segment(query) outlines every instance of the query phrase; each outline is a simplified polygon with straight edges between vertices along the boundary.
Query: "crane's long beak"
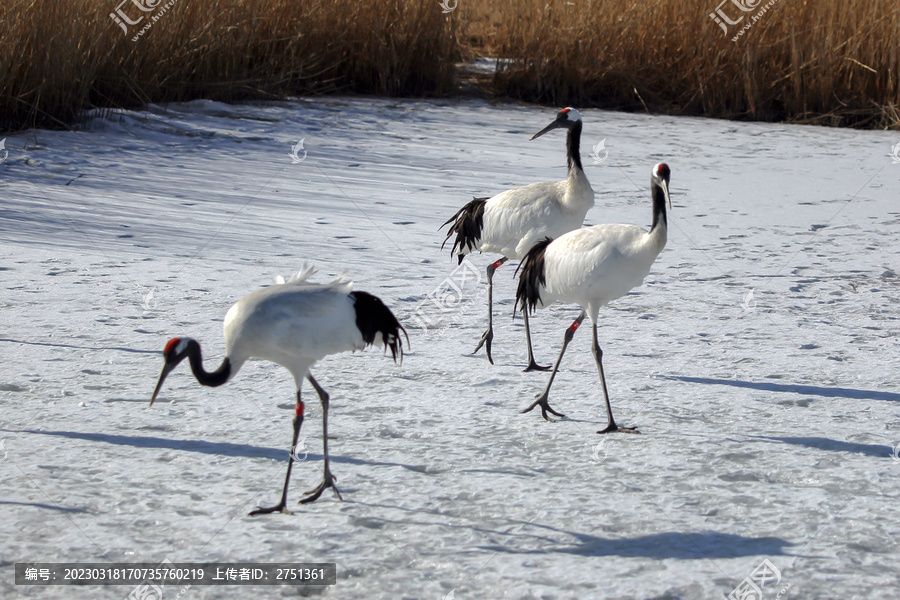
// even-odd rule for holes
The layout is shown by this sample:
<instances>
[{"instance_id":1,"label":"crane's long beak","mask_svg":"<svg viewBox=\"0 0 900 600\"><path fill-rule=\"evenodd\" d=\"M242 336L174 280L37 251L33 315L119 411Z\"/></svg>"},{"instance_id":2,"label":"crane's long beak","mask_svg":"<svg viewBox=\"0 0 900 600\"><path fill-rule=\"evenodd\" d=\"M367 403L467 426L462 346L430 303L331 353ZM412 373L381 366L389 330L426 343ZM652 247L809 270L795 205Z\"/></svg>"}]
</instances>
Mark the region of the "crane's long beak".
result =
<instances>
[{"instance_id":1,"label":"crane's long beak","mask_svg":"<svg viewBox=\"0 0 900 600\"><path fill-rule=\"evenodd\" d=\"M533 135L533 137L529 139L533 140L556 128L560 127L559 123L558 121L554 121L546 127L537 133Z\"/></svg>"},{"instance_id":2,"label":"crane's long beak","mask_svg":"<svg viewBox=\"0 0 900 600\"><path fill-rule=\"evenodd\" d=\"M151 407L156 398L162 386L164 381L169 373L177 366L177 363L166 363L164 366L157 383L150 401L150 405Z\"/></svg>"},{"instance_id":3,"label":"crane's long beak","mask_svg":"<svg viewBox=\"0 0 900 600\"><path fill-rule=\"evenodd\" d=\"M670 196L668 188L668 183L664 180L661 181L661 182L665 197L668 203L669 209L670 210L672 210L672 205Z\"/></svg>"}]
</instances>

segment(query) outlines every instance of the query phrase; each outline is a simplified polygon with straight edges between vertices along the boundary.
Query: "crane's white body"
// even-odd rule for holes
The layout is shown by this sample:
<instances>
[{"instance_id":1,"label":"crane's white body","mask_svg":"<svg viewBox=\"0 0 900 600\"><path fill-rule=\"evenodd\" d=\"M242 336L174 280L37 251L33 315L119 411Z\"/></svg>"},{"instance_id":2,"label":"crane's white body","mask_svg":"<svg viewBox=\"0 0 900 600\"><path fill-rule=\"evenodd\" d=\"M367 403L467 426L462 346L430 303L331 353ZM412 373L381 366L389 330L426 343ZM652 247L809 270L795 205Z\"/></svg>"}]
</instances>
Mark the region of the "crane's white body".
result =
<instances>
[{"instance_id":1,"label":"crane's white body","mask_svg":"<svg viewBox=\"0 0 900 600\"><path fill-rule=\"evenodd\" d=\"M232 376L248 358L261 358L281 365L291 371L298 388L314 363L326 356L346 351L363 350L366 344L357 326L353 299L348 295L352 290L352 282L339 280L328 284L318 284L306 282L312 271L308 270L287 281L258 290L242 298L229 309L224 320L225 351L232 363Z\"/></svg>"},{"instance_id":2,"label":"crane's white body","mask_svg":"<svg viewBox=\"0 0 900 600\"><path fill-rule=\"evenodd\" d=\"M306 268L287 281L280 278L276 284L249 294L234 304L227 313L224 322L226 354L219 368L211 372L204 370L201 345L193 338L171 338L163 351L164 365L150 402L155 400L168 374L187 358L193 374L202 385L217 387L229 381L249 358L260 358L282 365L292 373L297 389L291 452L280 504L254 510L251 515L285 511L290 477L298 436L304 416L304 404L301 399L302 384L306 378L317 392L322 405L324 480L302 503L315 501L327 487L331 487L340 496L329 468L328 437L328 418L329 396L310 373L310 369L316 361L328 355L351 350L363 349L368 345L389 346L395 360L403 354L400 333L405 331L388 307L377 297L362 291L352 291L352 283L341 278L328 284L314 284L307 281L314 271L311 266Z\"/></svg>"},{"instance_id":3,"label":"crane's white body","mask_svg":"<svg viewBox=\"0 0 900 600\"><path fill-rule=\"evenodd\" d=\"M654 166L651 178L651 194L653 206L653 224L649 231L633 225L607 224L584 228L565 234L554 240L546 239L535 244L523 259L516 303L522 302L524 312L559 302L579 303L583 310L573 324L566 330L563 345L545 390L523 413L540 406L544 418L550 420L548 413L563 416L550 407L548 401L549 392L568 344L587 314L591 319L593 336L592 349L600 377L607 410L608 424L601 434L616 431L639 433L636 428L619 428L613 417L602 362L602 353L597 334L599 309L642 283L667 241L666 201L671 204L668 189L670 170L665 163Z\"/></svg>"},{"instance_id":4,"label":"crane's white body","mask_svg":"<svg viewBox=\"0 0 900 600\"><path fill-rule=\"evenodd\" d=\"M661 223L650 232L634 225L606 224L583 228L561 236L548 245L544 255L546 284L540 286L540 298L539 307L545 307L557 302L569 302L581 305L594 323L601 307L626 294L632 289L641 285L667 241L666 225Z\"/></svg>"},{"instance_id":5,"label":"crane's white body","mask_svg":"<svg viewBox=\"0 0 900 600\"><path fill-rule=\"evenodd\" d=\"M583 170L580 155L580 140L583 126L579 112L571 108L563 108L554 121L533 136L532 140L554 129L563 128L567 129L567 177L565 181L537 183L505 191L489 199L475 198L461 209L442 226L450 226L444 244L456 233L456 237L451 251L461 263L465 255L475 251L501 254L503 258L489 265L486 271L488 282L488 326L474 352L485 346L488 359L492 365L491 346L493 338L492 315L492 278L496 269L509 260L522 260L537 243L548 237L555 238L582 225L587 213L594 204L594 193ZM525 311L524 318L529 364L525 371L546 369L534 361L528 316Z\"/></svg>"},{"instance_id":6,"label":"crane's white body","mask_svg":"<svg viewBox=\"0 0 900 600\"><path fill-rule=\"evenodd\" d=\"M536 183L505 191L489 199L485 205L482 231L476 249L482 252L497 253L513 260L521 260L531 247L545 237L555 238L582 226L587 213L594 205L594 193L582 169L575 167L570 169L566 181Z\"/></svg>"}]
</instances>

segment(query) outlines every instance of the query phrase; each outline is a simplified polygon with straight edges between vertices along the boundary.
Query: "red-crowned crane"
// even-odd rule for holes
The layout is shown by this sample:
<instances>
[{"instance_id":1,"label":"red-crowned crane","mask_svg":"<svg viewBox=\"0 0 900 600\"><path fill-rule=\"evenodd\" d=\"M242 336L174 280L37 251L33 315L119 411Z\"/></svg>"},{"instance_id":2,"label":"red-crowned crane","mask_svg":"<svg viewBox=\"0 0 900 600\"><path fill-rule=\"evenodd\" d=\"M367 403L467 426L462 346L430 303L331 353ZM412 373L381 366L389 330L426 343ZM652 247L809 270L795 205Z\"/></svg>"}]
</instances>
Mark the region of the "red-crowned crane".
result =
<instances>
[{"instance_id":1,"label":"red-crowned crane","mask_svg":"<svg viewBox=\"0 0 900 600\"><path fill-rule=\"evenodd\" d=\"M583 122L577 110L564 107L553 122L533 136L532 140L554 129L563 128L568 130L567 139L568 175L565 181L535 183L502 192L490 198L476 198L467 204L442 226L451 225L441 249L455 232L456 238L451 252L457 255L460 265L466 254L476 251L502 254L501 258L487 267L488 291L488 326L473 354L485 345L488 360L493 364L491 350L493 337L492 320L492 278L495 270L510 259L521 260L532 246L545 237L553 238L582 226L587 213L594 205L594 193L584 173L580 157L580 142ZM549 367L540 367L534 360L527 311L524 318L528 349L528 366L525 370L549 370Z\"/></svg>"},{"instance_id":2,"label":"red-crowned crane","mask_svg":"<svg viewBox=\"0 0 900 600\"><path fill-rule=\"evenodd\" d=\"M640 285L667 242L667 225L666 202L671 206L669 190L670 169L665 163L654 166L651 178L653 221L649 232L635 225L606 224L583 228L563 235L555 240L545 239L534 246L522 262L516 304L521 303L525 312L560 302L578 303L582 308L581 314L565 332L563 345L545 390L523 413L540 405L544 419L551 420L546 413L564 417L549 406L548 395L566 348L585 317L590 316L593 328L592 349L599 373L606 403L608 426L598 433L618 431L640 433L637 429L617 426L612 413L602 363L602 354L597 335L597 319L600 308Z\"/></svg>"},{"instance_id":3,"label":"red-crowned crane","mask_svg":"<svg viewBox=\"0 0 900 600\"><path fill-rule=\"evenodd\" d=\"M232 378L248 358L259 358L277 363L288 369L293 376L297 390L291 449L281 500L278 505L254 510L250 515L280 511L287 513L286 500L299 432L304 418L304 404L301 398L301 387L305 377L318 394L323 409L322 420L324 474L322 483L299 502L306 503L314 501L329 487L341 498L329 465L328 440L328 421L329 395L318 383L310 372L311 365L326 356L346 351L362 350L369 345L389 347L395 362L403 353L400 331L406 332L387 306L377 297L362 291L352 291L352 282L339 279L329 284L315 284L307 281L314 271L308 266L290 279L256 291L237 301L229 310L224 318L225 357L217 370L210 372L204 370L200 344L192 338L172 338L166 345L163 353L165 362L150 403L155 400L168 374L184 359L188 358L192 372L200 383L207 386L220 386Z\"/></svg>"}]
</instances>

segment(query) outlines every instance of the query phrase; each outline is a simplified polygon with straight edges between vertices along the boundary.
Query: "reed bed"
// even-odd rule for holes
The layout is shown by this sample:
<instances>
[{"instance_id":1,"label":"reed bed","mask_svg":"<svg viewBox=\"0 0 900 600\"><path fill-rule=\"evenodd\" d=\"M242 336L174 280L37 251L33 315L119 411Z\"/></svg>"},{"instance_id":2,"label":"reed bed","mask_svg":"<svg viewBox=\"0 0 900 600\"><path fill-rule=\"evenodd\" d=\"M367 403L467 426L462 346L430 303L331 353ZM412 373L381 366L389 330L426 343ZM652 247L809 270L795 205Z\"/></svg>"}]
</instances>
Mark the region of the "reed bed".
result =
<instances>
[{"instance_id":1,"label":"reed bed","mask_svg":"<svg viewBox=\"0 0 900 600\"><path fill-rule=\"evenodd\" d=\"M570 105L756 120L775 120L873 128L900 127L900 2L885 0L730 0L720 8L732 21L743 15L742 23L723 28L710 18L720 0L689 2L668 0L461 0L450 14L443 14L437 0L211 0L201 3L183 0L89 0L12 0L0 4L0 131L72 125L87 108L132 107L146 103L206 98L229 101L339 92L419 96L454 94L457 64L481 54L505 59L484 90L497 96L553 105ZM126 26L127 33L109 17L118 7L132 20L145 16L140 24ZM137 35L154 14L159 18L141 35ZM744 13L735 2L755 9ZM737 33L757 15L750 29ZM143 14L137 4L155 9Z\"/></svg>"},{"instance_id":2,"label":"reed bed","mask_svg":"<svg viewBox=\"0 0 900 600\"><path fill-rule=\"evenodd\" d=\"M731 22L744 17L736 26L724 22L727 32L709 16L719 8L718 0L687 2L676 0L590 0L584 3L571 0L476 0L470 37L495 56L507 58L493 83L496 94L547 104L586 106L756 120L782 120L854 127L900 127L900 4L895 0L774 0L734 0L754 9L746 12L730 1L720 7ZM737 33L750 22L752 26L741 34Z\"/></svg>"},{"instance_id":3,"label":"reed bed","mask_svg":"<svg viewBox=\"0 0 900 600\"><path fill-rule=\"evenodd\" d=\"M73 123L87 107L133 107L149 102L176 101L201 97L229 101L331 92L354 92L384 95L422 95L447 93L452 87L454 61L459 59L459 45L452 25L436 3L413 0L211 0L200 2L185 0L135 0L144 6L156 9L145 13L133 2L117 5L118 0L12 0L0 4L0 131L36 126L59 127ZM110 16L119 7L129 21L142 21L133 27L124 21L128 34ZM131 41L148 22L151 27Z\"/></svg>"}]
</instances>

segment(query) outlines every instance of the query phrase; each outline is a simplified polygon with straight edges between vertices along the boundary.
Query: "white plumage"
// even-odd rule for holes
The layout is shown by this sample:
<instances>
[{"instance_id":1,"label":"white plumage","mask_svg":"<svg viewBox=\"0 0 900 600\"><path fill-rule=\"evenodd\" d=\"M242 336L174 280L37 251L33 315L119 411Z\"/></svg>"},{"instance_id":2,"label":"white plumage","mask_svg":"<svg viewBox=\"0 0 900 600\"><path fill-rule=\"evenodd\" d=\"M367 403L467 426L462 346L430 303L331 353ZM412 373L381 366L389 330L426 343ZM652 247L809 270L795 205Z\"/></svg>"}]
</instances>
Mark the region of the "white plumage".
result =
<instances>
[{"instance_id":1,"label":"white plumage","mask_svg":"<svg viewBox=\"0 0 900 600\"><path fill-rule=\"evenodd\" d=\"M492 332L492 279L494 271L508 260L521 260L535 243L546 237L556 237L582 226L587 213L594 204L594 193L584 173L580 157L580 139L583 123L578 112L570 107L560 111L553 122L531 138L534 139L553 129L564 128L568 129L567 140L568 174L566 181L536 183L505 191L490 198L476 198L465 206L443 225L450 225L445 242L455 233L456 237L452 251L458 256L460 264L464 256L474 251L501 254L502 258L487 267L489 324L474 352L485 346L489 361L493 364L491 353ZM547 370L534 362L528 318L526 312L525 319L529 364L527 370Z\"/></svg>"},{"instance_id":2,"label":"white plumage","mask_svg":"<svg viewBox=\"0 0 900 600\"><path fill-rule=\"evenodd\" d=\"M314 363L329 355L347 351L362 350L366 345L355 321L354 301L349 294L353 288L353 282L338 280L325 285L307 282L313 271L302 271L290 279L258 290L242 298L231 307L225 317L223 326L226 345L226 354L231 360L233 376L248 358L259 358L280 364L291 371L298 388ZM383 345L382 340L376 339L377 345Z\"/></svg>"},{"instance_id":3,"label":"white plumage","mask_svg":"<svg viewBox=\"0 0 900 600\"><path fill-rule=\"evenodd\" d=\"M251 515L278 511L286 512L286 498L297 441L304 414L304 404L300 396L303 380L307 379L317 392L323 407L323 448L324 470L323 481L302 503L314 501L330 486L340 498L329 464L327 423L328 419L329 396L309 371L315 362L331 354L362 349L369 345L389 347L395 360L403 353L400 332L404 330L389 309L376 297L361 291L352 291L352 282L340 278L328 284L317 284L307 281L314 272L311 267L306 267L288 280L279 277L277 284L256 291L242 298L229 309L223 323L226 351L222 364L216 371L208 372L204 369L200 344L192 338L172 338L166 345L163 353L165 362L151 399L151 406L169 373L185 358L189 359L192 372L201 384L216 387L229 381L249 358L258 358L281 364L293 374L297 390L297 396L290 456L281 501L277 506L252 510Z\"/></svg>"},{"instance_id":4,"label":"white plumage","mask_svg":"<svg viewBox=\"0 0 900 600\"><path fill-rule=\"evenodd\" d=\"M594 204L594 193L581 167L570 169L567 181L537 183L503 192L489 199L485 204L482 234L475 249L482 252L501 254L508 259L521 260L533 245L545 237L557 237L582 225L587 213Z\"/></svg>"},{"instance_id":5,"label":"white plumage","mask_svg":"<svg viewBox=\"0 0 900 600\"><path fill-rule=\"evenodd\" d=\"M600 308L622 296L641 284L667 241L666 201L670 203L668 187L671 172L666 164L654 166L651 181L653 208L653 222L650 232L633 225L607 224L584 228L564 234L555 240L546 239L534 246L523 261L517 294L517 303L522 302L524 312L558 302L578 303L583 309L581 314L566 332L563 346L546 389L524 413L539 405L545 418L548 412L562 416L548 406L549 391L567 345L585 317L590 316L593 329L593 350L600 375L607 407L609 425L602 433L619 430L637 432L631 428L618 428L612 416L602 364L602 351L597 340L597 320Z\"/></svg>"},{"instance_id":6,"label":"white plumage","mask_svg":"<svg viewBox=\"0 0 900 600\"><path fill-rule=\"evenodd\" d=\"M666 243L667 234L665 226L657 226L653 236L640 227L620 224L604 224L572 231L558 238L548 246L544 256L546 271L553 274L542 288L539 306L543 307L558 302L576 303L584 307L591 318L595 320L600 308L642 284L655 259Z\"/></svg>"}]
</instances>

